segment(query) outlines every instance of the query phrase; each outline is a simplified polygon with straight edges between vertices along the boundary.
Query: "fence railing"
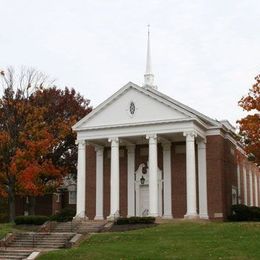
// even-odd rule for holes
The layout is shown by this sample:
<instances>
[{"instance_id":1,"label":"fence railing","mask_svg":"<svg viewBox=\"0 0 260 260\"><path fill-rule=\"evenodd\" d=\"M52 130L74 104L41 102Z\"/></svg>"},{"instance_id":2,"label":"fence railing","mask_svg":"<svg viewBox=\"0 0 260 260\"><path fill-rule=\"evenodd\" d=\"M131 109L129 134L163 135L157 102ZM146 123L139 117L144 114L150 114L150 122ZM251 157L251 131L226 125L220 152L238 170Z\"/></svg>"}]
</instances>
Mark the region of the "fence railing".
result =
<instances>
[{"instance_id":1,"label":"fence railing","mask_svg":"<svg viewBox=\"0 0 260 260\"><path fill-rule=\"evenodd\" d=\"M142 212L142 216L145 217L149 215L149 211L150 210L146 209Z\"/></svg>"}]
</instances>

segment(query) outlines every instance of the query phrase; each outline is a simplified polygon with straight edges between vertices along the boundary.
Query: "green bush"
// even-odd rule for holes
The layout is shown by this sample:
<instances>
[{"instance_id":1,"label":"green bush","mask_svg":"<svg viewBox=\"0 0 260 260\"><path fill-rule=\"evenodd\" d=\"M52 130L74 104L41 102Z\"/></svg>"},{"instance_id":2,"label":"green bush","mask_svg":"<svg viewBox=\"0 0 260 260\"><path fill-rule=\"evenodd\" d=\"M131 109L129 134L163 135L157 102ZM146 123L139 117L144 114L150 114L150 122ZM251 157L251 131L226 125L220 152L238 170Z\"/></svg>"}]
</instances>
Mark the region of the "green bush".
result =
<instances>
[{"instance_id":1,"label":"green bush","mask_svg":"<svg viewBox=\"0 0 260 260\"><path fill-rule=\"evenodd\" d=\"M237 205L232 205L232 214L229 218L230 220L235 221L260 221L260 208L258 207L250 207L245 205L239 204Z\"/></svg>"},{"instance_id":2,"label":"green bush","mask_svg":"<svg viewBox=\"0 0 260 260\"><path fill-rule=\"evenodd\" d=\"M129 219L127 218L121 218L123 217L119 218L116 220L116 224L118 225L122 225L129 224Z\"/></svg>"},{"instance_id":3,"label":"green bush","mask_svg":"<svg viewBox=\"0 0 260 260\"><path fill-rule=\"evenodd\" d=\"M155 222L155 218L153 217L131 217L129 218L118 218L115 223L118 225L131 224L153 224Z\"/></svg>"},{"instance_id":4,"label":"green bush","mask_svg":"<svg viewBox=\"0 0 260 260\"><path fill-rule=\"evenodd\" d=\"M30 225L41 225L50 219L46 216L34 215L31 216L17 216L15 219L16 226L17 225L27 224Z\"/></svg>"},{"instance_id":5,"label":"green bush","mask_svg":"<svg viewBox=\"0 0 260 260\"><path fill-rule=\"evenodd\" d=\"M130 217L129 219L129 223L132 224L151 224L155 222L155 218L153 217Z\"/></svg>"},{"instance_id":6,"label":"green bush","mask_svg":"<svg viewBox=\"0 0 260 260\"><path fill-rule=\"evenodd\" d=\"M76 213L74 209L70 208L65 208L61 210L61 212L54 215L50 217L50 220L60 222L65 222L70 221L72 220Z\"/></svg>"},{"instance_id":7,"label":"green bush","mask_svg":"<svg viewBox=\"0 0 260 260\"><path fill-rule=\"evenodd\" d=\"M260 208L258 207L253 206L251 207L250 208L250 216L252 221L260 221Z\"/></svg>"}]
</instances>

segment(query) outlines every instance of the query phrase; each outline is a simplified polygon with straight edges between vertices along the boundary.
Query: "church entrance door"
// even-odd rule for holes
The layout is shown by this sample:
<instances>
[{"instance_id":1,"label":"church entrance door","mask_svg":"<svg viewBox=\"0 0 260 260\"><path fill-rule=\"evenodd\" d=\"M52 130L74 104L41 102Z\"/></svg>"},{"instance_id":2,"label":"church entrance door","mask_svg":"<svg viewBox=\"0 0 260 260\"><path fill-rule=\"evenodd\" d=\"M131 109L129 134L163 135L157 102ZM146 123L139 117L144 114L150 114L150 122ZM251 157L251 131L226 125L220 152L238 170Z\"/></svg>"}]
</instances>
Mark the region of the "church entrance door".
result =
<instances>
[{"instance_id":1,"label":"church entrance door","mask_svg":"<svg viewBox=\"0 0 260 260\"><path fill-rule=\"evenodd\" d=\"M140 210L141 216L147 216L149 212L148 209L149 211L149 186L147 185L141 185L140 188Z\"/></svg>"}]
</instances>

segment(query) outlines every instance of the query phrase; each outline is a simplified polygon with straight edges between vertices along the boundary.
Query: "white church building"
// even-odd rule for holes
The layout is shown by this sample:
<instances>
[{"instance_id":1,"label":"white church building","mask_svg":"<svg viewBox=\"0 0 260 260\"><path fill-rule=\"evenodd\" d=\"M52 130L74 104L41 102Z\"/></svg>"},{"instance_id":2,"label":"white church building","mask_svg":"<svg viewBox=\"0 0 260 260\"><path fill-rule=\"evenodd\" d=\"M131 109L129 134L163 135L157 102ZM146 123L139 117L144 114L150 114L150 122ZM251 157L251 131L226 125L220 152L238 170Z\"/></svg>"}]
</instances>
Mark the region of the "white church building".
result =
<instances>
[{"instance_id":1,"label":"white church building","mask_svg":"<svg viewBox=\"0 0 260 260\"><path fill-rule=\"evenodd\" d=\"M234 128L226 121L220 121L214 120L191 108L161 93L154 84L154 76L151 69L150 38L148 33L147 64L143 87L130 82L98 106L89 114L72 127L77 134L78 154L77 196L77 208L76 217L99 220L110 219L120 216L150 216L166 218L182 218L225 219L228 215L232 204L243 203L249 205L259 205L260 174L257 168L251 163L247 161L245 153L236 140Z\"/></svg>"}]
</instances>

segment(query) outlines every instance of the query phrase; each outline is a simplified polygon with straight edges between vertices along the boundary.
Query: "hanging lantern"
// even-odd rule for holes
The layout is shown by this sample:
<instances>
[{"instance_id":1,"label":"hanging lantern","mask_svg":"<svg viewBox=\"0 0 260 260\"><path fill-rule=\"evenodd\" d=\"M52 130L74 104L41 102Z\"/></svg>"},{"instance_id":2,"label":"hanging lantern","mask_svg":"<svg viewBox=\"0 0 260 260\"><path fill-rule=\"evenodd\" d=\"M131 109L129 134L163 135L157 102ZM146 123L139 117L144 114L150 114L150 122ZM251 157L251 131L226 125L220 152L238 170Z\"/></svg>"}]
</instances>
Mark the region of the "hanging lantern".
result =
<instances>
[{"instance_id":1,"label":"hanging lantern","mask_svg":"<svg viewBox=\"0 0 260 260\"><path fill-rule=\"evenodd\" d=\"M145 181L145 179L143 175L140 179L141 185L144 185Z\"/></svg>"}]
</instances>

